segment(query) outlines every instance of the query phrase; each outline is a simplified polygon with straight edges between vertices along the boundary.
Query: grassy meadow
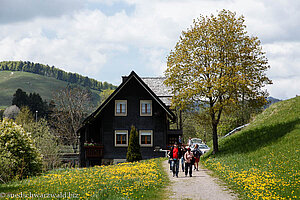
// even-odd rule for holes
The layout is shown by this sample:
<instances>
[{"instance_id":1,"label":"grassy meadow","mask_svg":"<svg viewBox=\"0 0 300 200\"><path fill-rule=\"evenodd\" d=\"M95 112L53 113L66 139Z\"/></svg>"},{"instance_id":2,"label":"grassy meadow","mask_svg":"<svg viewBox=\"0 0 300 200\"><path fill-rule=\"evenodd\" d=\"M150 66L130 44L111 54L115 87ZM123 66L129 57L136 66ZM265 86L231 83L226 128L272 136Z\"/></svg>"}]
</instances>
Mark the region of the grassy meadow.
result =
<instances>
[{"instance_id":1,"label":"grassy meadow","mask_svg":"<svg viewBox=\"0 0 300 200\"><path fill-rule=\"evenodd\" d=\"M296 97L285 101L278 102L267 109L261 114L256 117L247 128L229 137L219 140L219 145L220 153L216 155L206 155L202 160L204 165L213 171L226 182L239 194L241 199L300 199L300 105L300 97Z\"/></svg>"},{"instance_id":2,"label":"grassy meadow","mask_svg":"<svg viewBox=\"0 0 300 200\"><path fill-rule=\"evenodd\" d=\"M20 181L16 181L9 184L0 184L0 194L8 199L12 197L20 199L26 199L32 197L35 199L51 198L70 199L125 199L164 199L163 189L168 179L161 165L162 161L162 157L158 159L144 160L145 161L130 163L122 163L117 165L103 166L97 166L89 168L81 168L57 170L51 171L40 176L30 178Z\"/></svg>"},{"instance_id":3,"label":"grassy meadow","mask_svg":"<svg viewBox=\"0 0 300 200\"><path fill-rule=\"evenodd\" d=\"M12 102L13 95L16 91L19 88L26 92L27 94L35 92L35 93L39 93L42 98L48 102L53 98L53 93L65 88L68 84L67 82L59 80L53 78L40 75L31 73L18 71L0 71L0 108L4 108L11 105L11 100ZM92 90L93 94L97 102L99 99L99 91Z\"/></svg>"}]
</instances>

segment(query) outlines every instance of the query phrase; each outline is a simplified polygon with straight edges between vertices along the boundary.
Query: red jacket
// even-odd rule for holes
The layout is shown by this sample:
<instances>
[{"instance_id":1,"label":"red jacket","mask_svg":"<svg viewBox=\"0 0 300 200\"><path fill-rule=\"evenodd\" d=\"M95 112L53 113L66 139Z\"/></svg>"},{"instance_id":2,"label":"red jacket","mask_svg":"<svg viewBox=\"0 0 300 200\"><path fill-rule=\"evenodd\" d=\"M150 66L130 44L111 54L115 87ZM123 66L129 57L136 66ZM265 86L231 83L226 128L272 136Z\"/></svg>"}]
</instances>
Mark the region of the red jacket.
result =
<instances>
[{"instance_id":1,"label":"red jacket","mask_svg":"<svg viewBox=\"0 0 300 200\"><path fill-rule=\"evenodd\" d=\"M178 151L179 153L178 148L173 148L173 159L178 159L179 158Z\"/></svg>"},{"instance_id":2,"label":"red jacket","mask_svg":"<svg viewBox=\"0 0 300 200\"><path fill-rule=\"evenodd\" d=\"M177 155L173 155L174 153L173 152L175 148L173 147L172 147L169 155L170 157L171 158L176 159L180 159L182 156L181 148L177 147Z\"/></svg>"}]
</instances>

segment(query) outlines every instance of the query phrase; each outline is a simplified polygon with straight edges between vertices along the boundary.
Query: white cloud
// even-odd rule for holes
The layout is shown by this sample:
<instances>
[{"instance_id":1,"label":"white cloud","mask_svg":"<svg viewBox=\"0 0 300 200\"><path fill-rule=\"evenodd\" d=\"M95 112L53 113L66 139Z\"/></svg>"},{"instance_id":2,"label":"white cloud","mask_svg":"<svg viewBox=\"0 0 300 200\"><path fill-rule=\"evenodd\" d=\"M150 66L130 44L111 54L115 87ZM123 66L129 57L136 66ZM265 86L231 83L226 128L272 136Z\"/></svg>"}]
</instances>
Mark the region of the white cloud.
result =
<instances>
[{"instance_id":1,"label":"white cloud","mask_svg":"<svg viewBox=\"0 0 300 200\"><path fill-rule=\"evenodd\" d=\"M299 54L300 56L300 41L298 42L275 42L271 44L262 45L264 49L267 53L267 58L269 59L269 63L271 67L269 71L269 75L275 78L279 77L280 78L288 78L291 76L299 76L299 86L300 84L300 66L299 68L300 59Z\"/></svg>"},{"instance_id":2,"label":"white cloud","mask_svg":"<svg viewBox=\"0 0 300 200\"><path fill-rule=\"evenodd\" d=\"M273 85L267 87L267 88L272 96L277 98L286 99L291 98L296 96L294 95L300 95L300 91L299 87L300 83L300 65L299 67L300 59L300 41L298 42L275 42L271 44L263 45L264 50L267 52L267 57L269 60L269 64L271 67L267 74L273 82Z\"/></svg>"},{"instance_id":3,"label":"white cloud","mask_svg":"<svg viewBox=\"0 0 300 200\"><path fill-rule=\"evenodd\" d=\"M166 61L167 51L163 49L158 48L156 49L141 49L141 54L143 55L143 59L145 64L144 68L148 68L148 71L152 71L153 75L158 76L162 76L166 68ZM162 56L165 55L165 57ZM147 76L146 74L145 76Z\"/></svg>"},{"instance_id":4,"label":"white cloud","mask_svg":"<svg viewBox=\"0 0 300 200\"><path fill-rule=\"evenodd\" d=\"M162 75L166 67L166 57L178 40L182 31L190 27L194 19L202 15L217 14L217 10L228 9L236 11L238 16L244 15L248 33L259 37L262 42L263 49L267 54L271 68L268 73L274 84L270 87L271 95L280 98L288 98L294 96L295 88L289 92L283 91L288 84L300 85L297 78L288 79L300 74L299 58L300 52L300 35L299 31L300 7L300 1L296 0L280 1L262 0L249 0L245 1L231 0L203 0L199 1L189 0L184 1L180 0L165 1L161 0L118 0L110 1L106 0L68 1L56 0L39 2L32 0L26 1L18 0L18 4L14 4L10 1L4 0L6 7L0 7L0 13L8 13L12 11L20 13L14 16L10 14L5 17L0 14L0 59L5 60L26 60L45 64L54 65L68 71L75 72L95 78L102 81L116 82L123 75L129 74L132 69L147 76ZM106 13L105 9L113 9Z\"/></svg>"},{"instance_id":5,"label":"white cloud","mask_svg":"<svg viewBox=\"0 0 300 200\"><path fill-rule=\"evenodd\" d=\"M82 11L70 16L62 16L58 18L50 19L39 18L29 22L24 22L19 24L7 25L3 26L5 30L0 32L1 39L0 42L0 55L3 60L27 60L57 66L69 71L91 75L94 75L100 72L101 67L107 62L107 54L111 51L126 51L126 46L117 43L115 44L111 43L106 39L105 41L102 31L103 27L107 26L104 15L97 11L92 12ZM44 30L52 31L55 36L51 38L48 38L43 31ZM8 35L6 34L12 30L12 34Z\"/></svg>"},{"instance_id":6,"label":"white cloud","mask_svg":"<svg viewBox=\"0 0 300 200\"><path fill-rule=\"evenodd\" d=\"M292 77L278 78L274 80L273 81L273 85L269 86L266 87L271 96L281 99L287 99L295 97L297 94L299 97L300 93L299 84L299 80L300 76L290 76Z\"/></svg>"}]
</instances>

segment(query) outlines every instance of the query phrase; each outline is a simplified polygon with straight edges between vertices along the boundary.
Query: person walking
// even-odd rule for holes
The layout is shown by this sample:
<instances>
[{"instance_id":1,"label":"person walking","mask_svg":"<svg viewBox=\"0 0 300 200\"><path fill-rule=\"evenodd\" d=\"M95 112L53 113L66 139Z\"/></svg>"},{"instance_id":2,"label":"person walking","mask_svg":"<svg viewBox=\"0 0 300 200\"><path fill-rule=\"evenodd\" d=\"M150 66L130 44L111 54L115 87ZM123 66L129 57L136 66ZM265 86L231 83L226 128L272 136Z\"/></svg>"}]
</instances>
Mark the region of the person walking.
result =
<instances>
[{"instance_id":1,"label":"person walking","mask_svg":"<svg viewBox=\"0 0 300 200\"><path fill-rule=\"evenodd\" d=\"M173 167L172 165L174 163L172 162L172 158L170 157L170 154L171 154L171 150L168 152L168 162L170 166L170 171L172 171ZM172 148L171 148L172 149Z\"/></svg>"},{"instance_id":2,"label":"person walking","mask_svg":"<svg viewBox=\"0 0 300 200\"><path fill-rule=\"evenodd\" d=\"M184 155L185 163L185 175L186 177L189 171L189 174L191 178L192 176L192 168L193 164L192 161L194 156L192 152L191 151L190 146L189 148L188 146L187 151Z\"/></svg>"},{"instance_id":3,"label":"person walking","mask_svg":"<svg viewBox=\"0 0 300 200\"><path fill-rule=\"evenodd\" d=\"M182 156L181 157L181 161L182 171L184 172L185 167L185 163L184 156L186 152L186 148L185 147L181 145L181 152Z\"/></svg>"},{"instance_id":4,"label":"person walking","mask_svg":"<svg viewBox=\"0 0 300 200\"><path fill-rule=\"evenodd\" d=\"M189 137L188 142L188 146L191 147L192 146L192 142L191 137Z\"/></svg>"},{"instance_id":5,"label":"person walking","mask_svg":"<svg viewBox=\"0 0 300 200\"><path fill-rule=\"evenodd\" d=\"M178 177L179 169L179 160L181 157L181 150L182 149L178 148L177 143L175 143L170 152L170 157L172 160L172 164L173 178L176 174L176 177Z\"/></svg>"},{"instance_id":6,"label":"person walking","mask_svg":"<svg viewBox=\"0 0 300 200\"><path fill-rule=\"evenodd\" d=\"M183 144L183 138L180 136L179 135L178 141L179 145Z\"/></svg>"},{"instance_id":7,"label":"person walking","mask_svg":"<svg viewBox=\"0 0 300 200\"><path fill-rule=\"evenodd\" d=\"M200 171L198 170L198 166L200 158L200 157L202 154L202 153L198 147L199 147L198 144L195 144L195 146L193 152L195 158L194 169L195 170Z\"/></svg>"}]
</instances>

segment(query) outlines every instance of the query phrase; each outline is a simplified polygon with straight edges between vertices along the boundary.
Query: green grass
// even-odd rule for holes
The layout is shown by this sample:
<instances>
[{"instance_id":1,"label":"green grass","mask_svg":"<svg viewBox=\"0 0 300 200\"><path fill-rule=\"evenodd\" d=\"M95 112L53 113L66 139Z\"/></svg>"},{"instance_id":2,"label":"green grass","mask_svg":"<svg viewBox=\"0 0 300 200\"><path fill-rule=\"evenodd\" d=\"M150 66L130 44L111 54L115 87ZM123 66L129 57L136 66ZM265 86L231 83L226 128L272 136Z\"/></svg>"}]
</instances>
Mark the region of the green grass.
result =
<instances>
[{"instance_id":1,"label":"green grass","mask_svg":"<svg viewBox=\"0 0 300 200\"><path fill-rule=\"evenodd\" d=\"M162 166L162 158L132 163L126 163L108 166L97 166L89 168L54 170L40 176L30 178L20 181L16 181L9 184L0 184L0 194L4 197L24 197L20 199L26 199L25 196L35 195L43 199L40 195L57 196L69 198L68 197L87 199L159 199L165 199L164 190L165 186L168 182L167 175Z\"/></svg>"},{"instance_id":2,"label":"green grass","mask_svg":"<svg viewBox=\"0 0 300 200\"><path fill-rule=\"evenodd\" d=\"M266 109L262 114L258 115L248 127L242 131L219 141L219 148L220 152L216 155L206 155L203 160L204 165L213 170L216 174L227 182L233 189L237 191L242 199L300 199L300 150L300 97L295 98L273 104L270 108Z\"/></svg>"},{"instance_id":3,"label":"green grass","mask_svg":"<svg viewBox=\"0 0 300 200\"><path fill-rule=\"evenodd\" d=\"M26 92L27 94L35 92L40 94L42 98L48 102L53 98L53 94L58 91L65 88L68 84L67 82L58 80L57 79L40 75L26 72L14 71L0 71L0 108L4 108L11 105L13 95L16 91L19 88ZM99 101L99 91L92 90L95 101Z\"/></svg>"}]
</instances>

